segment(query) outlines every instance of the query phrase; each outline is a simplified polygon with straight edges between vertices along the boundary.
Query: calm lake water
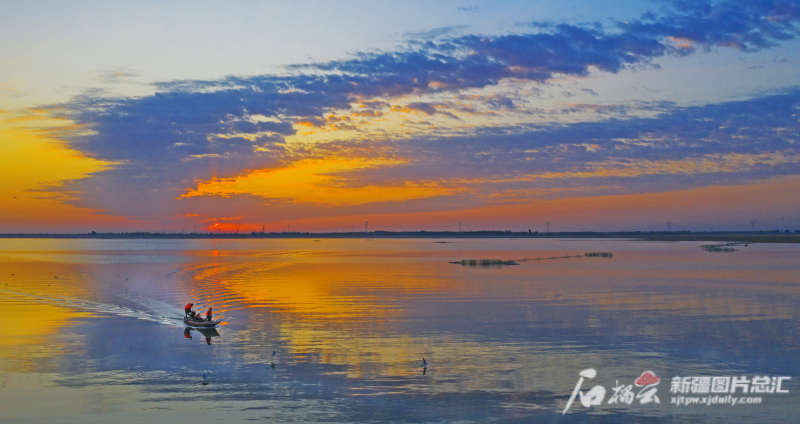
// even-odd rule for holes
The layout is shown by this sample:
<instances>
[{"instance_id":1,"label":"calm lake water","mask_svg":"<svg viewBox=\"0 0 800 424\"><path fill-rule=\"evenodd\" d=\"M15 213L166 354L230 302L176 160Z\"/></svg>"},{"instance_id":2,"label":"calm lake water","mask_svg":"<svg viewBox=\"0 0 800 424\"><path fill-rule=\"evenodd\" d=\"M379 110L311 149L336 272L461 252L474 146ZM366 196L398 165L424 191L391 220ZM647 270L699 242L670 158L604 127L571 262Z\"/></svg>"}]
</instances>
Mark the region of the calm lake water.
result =
<instances>
[{"instance_id":1,"label":"calm lake water","mask_svg":"<svg viewBox=\"0 0 800 424\"><path fill-rule=\"evenodd\" d=\"M609 240L449 240L449 244L424 240L65 240L1 239L0 244L0 304L4 319L0 340L0 422L133 422L460 422L796 422L800 398L800 245L766 244L735 247L736 252L707 252L696 242L652 242ZM707 397L701 386L673 385L674 377L745 377L746 395L737 390L733 397L761 398L760 404L676 405L677 397ZM187 300L202 308L212 306L225 324L212 332L187 329L180 320ZM582 370L595 368L596 376L581 383L586 402L599 384L606 392L599 405L584 407L580 395L562 416ZM522 262L517 266L471 267L447 263L464 259L546 258L575 255L583 257ZM660 404L634 397L644 389L633 383L647 370L661 379L655 387ZM783 393L755 393L754 389L774 387L779 376ZM611 258L583 256L588 252L611 252Z\"/></svg>"}]
</instances>

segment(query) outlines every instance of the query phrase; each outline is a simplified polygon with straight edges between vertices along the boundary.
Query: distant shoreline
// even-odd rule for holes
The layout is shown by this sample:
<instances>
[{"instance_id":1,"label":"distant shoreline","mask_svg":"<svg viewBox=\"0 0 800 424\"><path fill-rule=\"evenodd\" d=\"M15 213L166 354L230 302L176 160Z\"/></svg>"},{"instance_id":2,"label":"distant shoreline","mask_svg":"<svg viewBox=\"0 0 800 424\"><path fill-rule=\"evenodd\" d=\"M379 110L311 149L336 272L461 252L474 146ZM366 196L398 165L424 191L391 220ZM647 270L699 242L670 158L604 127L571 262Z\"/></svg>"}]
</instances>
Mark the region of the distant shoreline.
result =
<instances>
[{"instance_id":1,"label":"distant shoreline","mask_svg":"<svg viewBox=\"0 0 800 424\"><path fill-rule=\"evenodd\" d=\"M713 241L763 243L800 243L800 230L791 233L774 231L740 232L691 232L687 231L661 232L552 232L548 233L500 231L444 232L430 231L408 232L392 232L388 231L325 233L299 232L257 233L238 234L234 233L151 233L147 232L125 233L103 233L59 234L46 233L40 234L0 234L0 239L21 239L25 238L40 239L243 239L247 240L268 239L391 239L454 239L497 238L554 239L575 238L612 239L634 239L650 241Z\"/></svg>"}]
</instances>

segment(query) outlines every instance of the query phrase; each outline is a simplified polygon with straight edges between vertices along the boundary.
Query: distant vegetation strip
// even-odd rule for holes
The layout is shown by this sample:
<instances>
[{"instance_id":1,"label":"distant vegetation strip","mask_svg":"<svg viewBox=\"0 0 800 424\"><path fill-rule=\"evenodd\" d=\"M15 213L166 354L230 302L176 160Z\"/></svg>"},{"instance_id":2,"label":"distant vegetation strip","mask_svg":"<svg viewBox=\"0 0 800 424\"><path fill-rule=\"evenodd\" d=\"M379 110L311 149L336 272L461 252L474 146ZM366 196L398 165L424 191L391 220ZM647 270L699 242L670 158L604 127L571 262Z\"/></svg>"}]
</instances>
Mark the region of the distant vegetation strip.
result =
<instances>
[{"instance_id":1,"label":"distant vegetation strip","mask_svg":"<svg viewBox=\"0 0 800 424\"><path fill-rule=\"evenodd\" d=\"M168 233L146 232L118 233L92 233L70 234L42 233L0 234L0 238L42 238L65 239L270 239L293 238L329 239L394 238L419 238L423 239L440 238L455 239L482 238L628 238L655 241L706 241L762 243L800 243L800 230L790 231L772 230L774 231L718 232L693 232L689 231L657 232L632 231L626 232L550 232L474 231L453 232L447 231L406 231L402 232L382 231L358 232L259 232L236 234L238 233Z\"/></svg>"}]
</instances>

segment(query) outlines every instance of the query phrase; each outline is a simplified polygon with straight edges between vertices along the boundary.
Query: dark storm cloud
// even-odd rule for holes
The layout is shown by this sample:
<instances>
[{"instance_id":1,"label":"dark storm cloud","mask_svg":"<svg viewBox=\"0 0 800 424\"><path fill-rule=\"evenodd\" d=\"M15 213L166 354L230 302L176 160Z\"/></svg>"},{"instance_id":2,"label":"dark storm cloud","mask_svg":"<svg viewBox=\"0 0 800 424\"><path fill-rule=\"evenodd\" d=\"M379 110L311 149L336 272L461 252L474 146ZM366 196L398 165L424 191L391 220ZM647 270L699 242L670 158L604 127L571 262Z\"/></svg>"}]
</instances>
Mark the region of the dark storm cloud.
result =
<instances>
[{"instance_id":1,"label":"dark storm cloud","mask_svg":"<svg viewBox=\"0 0 800 424\"><path fill-rule=\"evenodd\" d=\"M162 207L197 181L233 177L255 170L281 166L317 154L307 147L289 150L279 139L296 133L293 124L327 125L330 112L350 110L362 103L376 116L393 99L403 96L433 94L494 86L504 79L543 82L557 76L584 76L593 68L612 73L667 55L686 55L698 48L731 47L748 52L767 48L797 35L798 1L664 2L660 11L608 28L601 25L530 24L537 32L488 37L475 35L410 41L407 50L357 54L352 59L290 67L292 74L281 76L230 77L211 81L186 80L157 83L155 95L133 98L105 98L86 94L60 106L59 113L81 125L83 131L68 138L70 146L88 156L117 163L116 167L70 185L69 189L82 192L81 205L116 210L120 194L135 191L158 199L149 210ZM448 139L425 139L372 148L376 141L364 141L374 151L398 149L412 159L410 168L426 162L413 160L419 155L437 158L435 170L414 169L412 174L443 178L480 172L513 175L533 170L574 171L595 160L663 158L712 152L767 151L787 148L784 137L775 136L770 105L763 105L760 117L740 111L749 126L743 127L738 116L723 126L712 117L718 129L707 128L687 109L679 109L654 121L635 119L534 128L522 124L504 129L495 128ZM615 139L653 133L665 139L647 147L627 145ZM430 102L412 102L405 107L427 115L451 113ZM498 111L517 108L510 97L484 98L484 104ZM513 142L540 150L539 156L508 155ZM564 109L567 114L590 109L602 114L603 108L575 104ZM588 141L601 147L593 152L577 145ZM725 133L733 128L751 145ZM452 156L441 150L445 145L452 149ZM403 169L386 169L385 176ZM319 152L332 147L316 146Z\"/></svg>"}]
</instances>

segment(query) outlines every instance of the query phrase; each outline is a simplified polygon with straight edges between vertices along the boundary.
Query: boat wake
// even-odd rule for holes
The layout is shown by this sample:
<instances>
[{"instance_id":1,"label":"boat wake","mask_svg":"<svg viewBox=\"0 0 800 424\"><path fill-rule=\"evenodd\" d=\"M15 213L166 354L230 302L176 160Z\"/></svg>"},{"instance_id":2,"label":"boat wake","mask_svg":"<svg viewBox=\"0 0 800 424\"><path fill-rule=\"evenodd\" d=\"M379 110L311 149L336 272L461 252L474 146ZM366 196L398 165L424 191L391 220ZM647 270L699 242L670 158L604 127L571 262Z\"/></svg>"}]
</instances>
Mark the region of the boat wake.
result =
<instances>
[{"instance_id":1,"label":"boat wake","mask_svg":"<svg viewBox=\"0 0 800 424\"><path fill-rule=\"evenodd\" d=\"M182 309L170 304L157 300L138 296L126 295L121 296L131 302L136 304L138 309L140 308L147 313L153 316L176 321L182 326L184 325L182 319L184 313Z\"/></svg>"},{"instance_id":2,"label":"boat wake","mask_svg":"<svg viewBox=\"0 0 800 424\"><path fill-rule=\"evenodd\" d=\"M135 309L129 307L73 298L65 296L58 296L17 292L0 289L0 294L17 301L45 304L78 309L97 313L128 317L179 327L184 327L181 310L165 303L150 299L126 297L130 301L147 309L148 311Z\"/></svg>"}]
</instances>

